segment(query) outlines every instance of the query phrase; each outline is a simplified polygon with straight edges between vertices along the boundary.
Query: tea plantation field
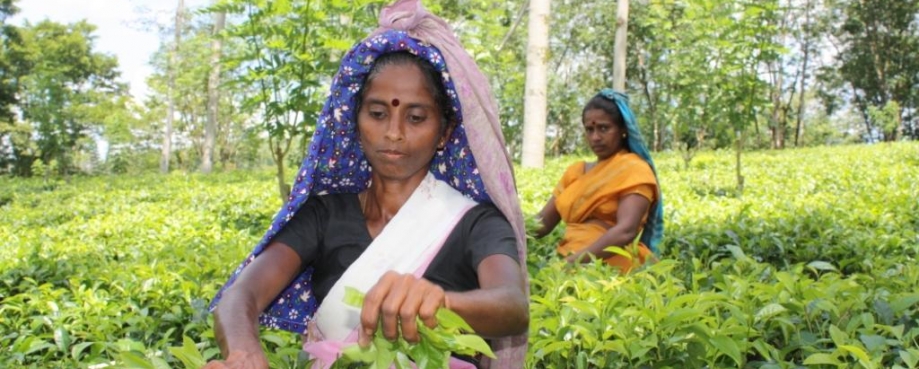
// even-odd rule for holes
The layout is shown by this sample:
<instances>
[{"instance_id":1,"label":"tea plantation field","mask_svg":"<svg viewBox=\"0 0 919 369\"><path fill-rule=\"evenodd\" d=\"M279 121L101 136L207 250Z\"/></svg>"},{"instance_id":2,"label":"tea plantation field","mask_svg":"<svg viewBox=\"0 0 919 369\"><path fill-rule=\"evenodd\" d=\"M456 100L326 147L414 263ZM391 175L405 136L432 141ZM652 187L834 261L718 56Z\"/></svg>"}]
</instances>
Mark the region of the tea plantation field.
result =
<instances>
[{"instance_id":1,"label":"tea plantation field","mask_svg":"<svg viewBox=\"0 0 919 369\"><path fill-rule=\"evenodd\" d=\"M600 264L568 269L553 253L560 229L545 239L530 242L528 263L531 279L531 327L528 368L919 368L919 152L917 142L748 153L744 157L745 190L737 192L733 152L700 152L687 167L676 153L656 156L664 193L666 228L661 262L621 277ZM94 368L103 367L184 368L196 366L195 361L217 355L206 306L217 289L263 233L280 204L271 171L238 171L206 176L196 174L78 177L67 182L0 178L0 368ZM565 167L579 157L551 159L544 170L517 169L524 213L533 214L542 206ZM281 332L265 332L263 340L275 369L303 367L297 337Z\"/></svg>"}]
</instances>

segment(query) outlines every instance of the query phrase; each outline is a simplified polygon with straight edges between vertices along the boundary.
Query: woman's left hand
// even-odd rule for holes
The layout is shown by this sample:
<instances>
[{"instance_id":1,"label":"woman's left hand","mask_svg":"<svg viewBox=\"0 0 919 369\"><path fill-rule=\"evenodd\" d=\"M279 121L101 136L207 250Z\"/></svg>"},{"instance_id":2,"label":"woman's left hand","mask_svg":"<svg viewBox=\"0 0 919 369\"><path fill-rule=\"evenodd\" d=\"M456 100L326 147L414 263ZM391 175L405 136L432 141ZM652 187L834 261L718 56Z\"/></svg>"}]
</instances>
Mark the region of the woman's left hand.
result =
<instances>
[{"instance_id":1,"label":"woman's left hand","mask_svg":"<svg viewBox=\"0 0 919 369\"><path fill-rule=\"evenodd\" d=\"M359 344L363 347L368 347L380 322L385 337L390 340L396 340L400 333L405 340L413 343L418 342L420 338L415 321L418 316L427 327L434 328L437 323L435 316L437 309L446 306L446 299L444 290L439 286L423 278L417 278L411 274L401 274L390 271L382 276L375 286L366 293L361 313L361 329L359 333Z\"/></svg>"},{"instance_id":2,"label":"woman's left hand","mask_svg":"<svg viewBox=\"0 0 919 369\"><path fill-rule=\"evenodd\" d=\"M579 251L581 252L576 252L569 255L565 257L565 261L569 264L573 264L588 263L594 260L591 256L591 253L588 251Z\"/></svg>"}]
</instances>

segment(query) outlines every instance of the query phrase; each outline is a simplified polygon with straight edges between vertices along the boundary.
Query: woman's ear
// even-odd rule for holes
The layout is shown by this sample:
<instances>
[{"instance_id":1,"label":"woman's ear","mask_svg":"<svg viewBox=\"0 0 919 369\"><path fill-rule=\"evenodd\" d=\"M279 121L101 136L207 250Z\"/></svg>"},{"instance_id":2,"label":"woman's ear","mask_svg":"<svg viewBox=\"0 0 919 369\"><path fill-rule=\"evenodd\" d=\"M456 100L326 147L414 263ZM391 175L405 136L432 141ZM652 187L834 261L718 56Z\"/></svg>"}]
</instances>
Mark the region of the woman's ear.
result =
<instances>
[{"instance_id":1,"label":"woman's ear","mask_svg":"<svg viewBox=\"0 0 919 369\"><path fill-rule=\"evenodd\" d=\"M449 122L446 127L446 128L443 133L437 147L438 150L442 150L445 148L446 144L451 136L454 128L455 126L455 122Z\"/></svg>"}]
</instances>

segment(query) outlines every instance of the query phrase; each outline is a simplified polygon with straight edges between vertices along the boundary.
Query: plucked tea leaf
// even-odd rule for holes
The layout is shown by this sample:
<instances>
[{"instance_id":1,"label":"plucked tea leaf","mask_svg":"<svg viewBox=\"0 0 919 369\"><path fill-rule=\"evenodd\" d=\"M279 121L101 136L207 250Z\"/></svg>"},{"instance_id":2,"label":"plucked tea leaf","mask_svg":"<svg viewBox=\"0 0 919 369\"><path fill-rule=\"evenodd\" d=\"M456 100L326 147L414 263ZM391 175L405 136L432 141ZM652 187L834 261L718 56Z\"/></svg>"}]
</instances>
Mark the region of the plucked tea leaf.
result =
<instances>
[{"instance_id":1,"label":"plucked tea leaf","mask_svg":"<svg viewBox=\"0 0 919 369\"><path fill-rule=\"evenodd\" d=\"M382 335L382 329L377 329L369 348L363 350L356 344L343 349L342 355L335 364L336 366L359 362L369 364L371 368L389 369L395 362L396 367L404 367L412 361L419 368L442 368L447 366L452 353L474 355L479 352L494 358L494 353L482 338L473 334L459 334L463 331L472 333L472 328L458 314L442 307L435 313L438 324L436 328L428 328L418 317L416 322L421 339L417 344L410 344L401 337L395 342L391 342ZM364 294L353 288L347 287L344 299L347 304L358 307L363 305Z\"/></svg>"},{"instance_id":2,"label":"plucked tea leaf","mask_svg":"<svg viewBox=\"0 0 919 369\"><path fill-rule=\"evenodd\" d=\"M468 348L473 351L481 353L486 356L491 358L495 358L495 356L488 344L480 336L469 334L462 335L455 336L456 342L462 347Z\"/></svg>"},{"instance_id":3,"label":"plucked tea leaf","mask_svg":"<svg viewBox=\"0 0 919 369\"><path fill-rule=\"evenodd\" d=\"M345 295L343 299L343 302L348 305L354 307L359 308L363 306L365 294L361 292L355 288L349 286L345 286Z\"/></svg>"},{"instance_id":4,"label":"plucked tea leaf","mask_svg":"<svg viewBox=\"0 0 919 369\"><path fill-rule=\"evenodd\" d=\"M368 363L373 362L376 355L376 348L372 345L367 348L363 348L359 345L351 345L343 349L341 353L343 358L348 362L357 362Z\"/></svg>"},{"instance_id":5,"label":"plucked tea leaf","mask_svg":"<svg viewBox=\"0 0 919 369\"><path fill-rule=\"evenodd\" d=\"M443 327L447 330L451 330L458 329L467 332L473 332L473 330L464 319L454 312L448 309L441 308L436 311L435 316L439 325Z\"/></svg>"}]
</instances>

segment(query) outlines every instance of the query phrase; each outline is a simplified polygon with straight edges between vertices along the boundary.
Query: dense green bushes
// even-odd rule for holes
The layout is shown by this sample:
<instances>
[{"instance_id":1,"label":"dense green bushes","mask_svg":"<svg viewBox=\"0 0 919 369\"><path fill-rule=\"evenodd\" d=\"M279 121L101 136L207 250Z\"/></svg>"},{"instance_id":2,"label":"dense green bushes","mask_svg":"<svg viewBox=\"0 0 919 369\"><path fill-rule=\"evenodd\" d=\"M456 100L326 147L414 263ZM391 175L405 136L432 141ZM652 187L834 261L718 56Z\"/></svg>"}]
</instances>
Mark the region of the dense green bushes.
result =
<instances>
[{"instance_id":1,"label":"dense green bushes","mask_svg":"<svg viewBox=\"0 0 919 369\"><path fill-rule=\"evenodd\" d=\"M743 195L734 191L733 156L726 152L700 153L686 170L679 156L657 156L666 202L666 234L662 261L623 278L599 264L571 270L555 259L553 245L560 232L530 243L529 267L532 279L530 368L666 368L916 367L919 360L919 233L919 145L905 143L752 153L744 157L746 187ZM220 284L259 238L279 205L270 172L236 172L210 176L180 174L79 178L63 181L0 179L0 361L8 367L78 367L111 362L184 367L168 348L182 345L182 336L191 337L205 357L216 355L205 306ZM565 166L578 158L568 157L549 162L545 170L520 169L517 175L525 213L534 214L544 203ZM296 336L273 331L263 339L277 367L297 367L299 358Z\"/></svg>"}]
</instances>

